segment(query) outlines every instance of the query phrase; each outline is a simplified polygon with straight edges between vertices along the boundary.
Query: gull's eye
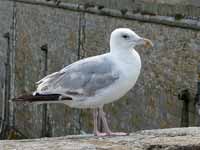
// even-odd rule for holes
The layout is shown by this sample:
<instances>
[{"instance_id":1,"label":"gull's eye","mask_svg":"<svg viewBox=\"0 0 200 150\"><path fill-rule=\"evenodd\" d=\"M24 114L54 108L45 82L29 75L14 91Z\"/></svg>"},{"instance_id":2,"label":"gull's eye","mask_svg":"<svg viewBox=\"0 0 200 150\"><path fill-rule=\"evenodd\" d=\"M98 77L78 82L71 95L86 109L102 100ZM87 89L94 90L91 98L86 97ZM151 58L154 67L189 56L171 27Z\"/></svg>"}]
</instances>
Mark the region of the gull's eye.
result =
<instances>
[{"instance_id":1,"label":"gull's eye","mask_svg":"<svg viewBox=\"0 0 200 150\"><path fill-rule=\"evenodd\" d=\"M128 39L129 37L129 36L125 34L121 36L125 39Z\"/></svg>"}]
</instances>

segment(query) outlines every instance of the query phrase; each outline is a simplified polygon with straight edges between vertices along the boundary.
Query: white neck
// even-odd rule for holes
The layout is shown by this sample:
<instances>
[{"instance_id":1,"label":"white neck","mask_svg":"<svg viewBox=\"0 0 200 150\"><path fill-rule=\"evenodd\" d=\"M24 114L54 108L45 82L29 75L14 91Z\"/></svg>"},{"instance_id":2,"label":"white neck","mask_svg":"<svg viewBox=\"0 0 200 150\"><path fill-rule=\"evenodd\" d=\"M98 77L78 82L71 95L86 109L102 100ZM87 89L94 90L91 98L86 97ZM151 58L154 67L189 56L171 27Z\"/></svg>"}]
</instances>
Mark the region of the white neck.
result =
<instances>
[{"instance_id":1,"label":"white neck","mask_svg":"<svg viewBox=\"0 0 200 150\"><path fill-rule=\"evenodd\" d=\"M110 51L111 57L115 58L113 60L123 75L125 77L129 79L131 87L132 87L133 83L134 85L139 75L141 68L141 60L139 55L138 52L133 49L132 50L116 51ZM128 72L130 73L127 73Z\"/></svg>"},{"instance_id":2,"label":"white neck","mask_svg":"<svg viewBox=\"0 0 200 150\"><path fill-rule=\"evenodd\" d=\"M137 51L134 49L126 50L128 49L124 50L115 50L117 49L113 50L111 48L111 51L110 52L113 57L115 57L115 58L123 63L125 63L132 64L138 62L140 64L141 64L141 60L139 55Z\"/></svg>"}]
</instances>

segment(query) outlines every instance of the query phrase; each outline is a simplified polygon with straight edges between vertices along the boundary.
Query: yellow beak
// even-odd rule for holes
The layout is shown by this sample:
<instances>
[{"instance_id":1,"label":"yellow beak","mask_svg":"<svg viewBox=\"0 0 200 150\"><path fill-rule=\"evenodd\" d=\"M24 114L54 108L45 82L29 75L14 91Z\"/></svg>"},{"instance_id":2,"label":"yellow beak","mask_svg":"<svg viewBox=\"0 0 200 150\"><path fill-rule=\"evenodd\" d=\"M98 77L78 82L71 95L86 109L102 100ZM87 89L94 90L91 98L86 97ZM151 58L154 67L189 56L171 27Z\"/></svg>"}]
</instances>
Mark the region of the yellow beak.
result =
<instances>
[{"instance_id":1,"label":"yellow beak","mask_svg":"<svg viewBox=\"0 0 200 150\"><path fill-rule=\"evenodd\" d=\"M152 41L148 39L144 38L143 37L144 43L145 48L149 48L154 46Z\"/></svg>"}]
</instances>

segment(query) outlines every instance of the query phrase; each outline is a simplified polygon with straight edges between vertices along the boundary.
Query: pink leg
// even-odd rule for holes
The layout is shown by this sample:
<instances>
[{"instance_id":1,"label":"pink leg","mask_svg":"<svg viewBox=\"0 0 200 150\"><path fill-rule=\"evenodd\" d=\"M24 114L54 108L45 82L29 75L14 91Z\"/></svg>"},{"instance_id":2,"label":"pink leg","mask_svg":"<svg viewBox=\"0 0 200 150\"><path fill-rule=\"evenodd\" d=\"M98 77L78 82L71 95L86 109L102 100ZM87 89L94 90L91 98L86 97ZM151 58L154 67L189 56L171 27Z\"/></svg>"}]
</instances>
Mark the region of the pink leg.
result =
<instances>
[{"instance_id":1,"label":"pink leg","mask_svg":"<svg viewBox=\"0 0 200 150\"><path fill-rule=\"evenodd\" d=\"M106 133L103 133L99 132L97 124L97 121L98 111L99 110L95 109L94 108L93 113L94 127L94 132L93 130L94 134L94 135L99 136L106 136Z\"/></svg>"},{"instance_id":2,"label":"pink leg","mask_svg":"<svg viewBox=\"0 0 200 150\"><path fill-rule=\"evenodd\" d=\"M106 135L111 136L117 135L116 136L118 135L121 136L129 135L127 133L121 132L112 132L109 127L107 121L106 116L105 118L105 114L103 110L103 107L99 108L99 110L100 116L103 122L104 129L106 133Z\"/></svg>"}]
</instances>

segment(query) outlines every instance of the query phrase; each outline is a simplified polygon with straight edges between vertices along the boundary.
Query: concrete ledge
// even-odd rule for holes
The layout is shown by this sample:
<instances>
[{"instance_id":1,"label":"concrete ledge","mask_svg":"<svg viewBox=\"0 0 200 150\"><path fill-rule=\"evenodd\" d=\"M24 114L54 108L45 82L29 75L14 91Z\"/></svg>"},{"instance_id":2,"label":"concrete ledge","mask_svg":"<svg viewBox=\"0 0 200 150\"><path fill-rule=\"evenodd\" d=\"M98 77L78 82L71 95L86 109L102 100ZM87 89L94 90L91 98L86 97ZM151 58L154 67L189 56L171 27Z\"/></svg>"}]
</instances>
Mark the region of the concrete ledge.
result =
<instances>
[{"instance_id":1,"label":"concrete ledge","mask_svg":"<svg viewBox=\"0 0 200 150\"><path fill-rule=\"evenodd\" d=\"M159 24L178 27L182 28L186 28L196 30L200 30L200 21L198 20L196 20L180 18L177 19L176 17L163 16L148 14L133 13L133 12L126 10L122 10L106 8L102 8L98 6L92 5L84 5L69 3L64 2L56 3L52 1L49 2L45 0L36 0L38 1L32 0L15 0L16 2L29 4L36 5L40 5L57 8L66 9L73 11L85 12L88 13L106 16L108 16L126 19L139 21L144 22ZM14 0L9 0L12 1Z\"/></svg>"},{"instance_id":2,"label":"concrete ledge","mask_svg":"<svg viewBox=\"0 0 200 150\"><path fill-rule=\"evenodd\" d=\"M52 150L107 150L111 150L109 149L116 150L200 150L200 127L190 127L188 128L175 128L169 129L149 130L141 131L134 133L132 133L128 136L104 137L96 137L92 135L78 135L62 137L54 138L31 139L27 140L15 140L7 141L9 140L0 141L0 149L5 150L26 150L24 149L33 150L47 150L45 149Z\"/></svg>"}]
</instances>

